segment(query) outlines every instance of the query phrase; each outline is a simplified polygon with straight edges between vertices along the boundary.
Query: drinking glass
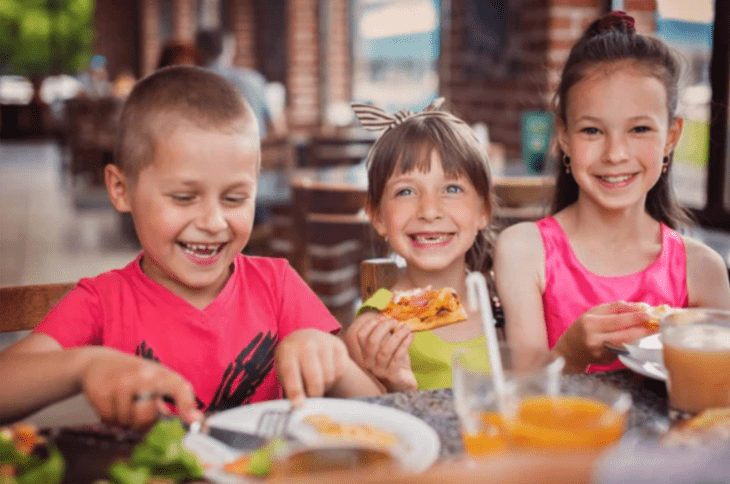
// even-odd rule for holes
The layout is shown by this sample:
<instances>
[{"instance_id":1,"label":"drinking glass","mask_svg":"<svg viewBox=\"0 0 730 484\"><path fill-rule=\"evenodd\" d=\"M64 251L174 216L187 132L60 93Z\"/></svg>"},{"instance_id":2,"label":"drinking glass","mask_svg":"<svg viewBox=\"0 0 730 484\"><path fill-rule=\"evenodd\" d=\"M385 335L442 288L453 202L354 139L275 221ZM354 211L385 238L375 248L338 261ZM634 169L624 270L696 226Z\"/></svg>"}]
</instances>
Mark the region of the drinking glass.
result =
<instances>
[{"instance_id":1,"label":"drinking glass","mask_svg":"<svg viewBox=\"0 0 730 484\"><path fill-rule=\"evenodd\" d=\"M505 451L509 446L505 414L514 414L517 401L517 388L513 381L516 376L532 373L546 377L548 365L556 361L556 357L545 349L516 348L503 343L499 346L502 365L506 378L504 391L500 398L495 388L495 383L492 377L487 349L460 348L455 351L452 359L454 403L460 422L464 447L469 455L480 455Z\"/></svg>"},{"instance_id":2,"label":"drinking glass","mask_svg":"<svg viewBox=\"0 0 730 484\"><path fill-rule=\"evenodd\" d=\"M687 417L709 408L730 406L730 311L697 308L680 310L667 315L660 321L664 363L667 370L667 382L671 417L676 418Z\"/></svg>"},{"instance_id":3,"label":"drinking glass","mask_svg":"<svg viewBox=\"0 0 730 484\"><path fill-rule=\"evenodd\" d=\"M546 381L538 375L526 375L515 380L516 391L519 402L515 413L511 415L509 428L510 442L514 448L549 449L565 451L598 451L618 441L625 431L627 417L632 401L628 393L598 380L586 377L570 380L561 380L558 388L548 391Z\"/></svg>"},{"instance_id":4,"label":"drinking glass","mask_svg":"<svg viewBox=\"0 0 730 484\"><path fill-rule=\"evenodd\" d=\"M556 366L557 358L547 350L523 349L502 345L500 349L506 378L503 394L498 396L490 371L486 351L462 349L456 352L453 359L453 387L455 407L460 420L464 446L468 454L472 456L502 452L512 449L540 449L594 451L602 449L620 439L624 432L628 411L631 405L631 396L627 393L593 378L570 380L560 378L560 366Z\"/></svg>"}]
</instances>

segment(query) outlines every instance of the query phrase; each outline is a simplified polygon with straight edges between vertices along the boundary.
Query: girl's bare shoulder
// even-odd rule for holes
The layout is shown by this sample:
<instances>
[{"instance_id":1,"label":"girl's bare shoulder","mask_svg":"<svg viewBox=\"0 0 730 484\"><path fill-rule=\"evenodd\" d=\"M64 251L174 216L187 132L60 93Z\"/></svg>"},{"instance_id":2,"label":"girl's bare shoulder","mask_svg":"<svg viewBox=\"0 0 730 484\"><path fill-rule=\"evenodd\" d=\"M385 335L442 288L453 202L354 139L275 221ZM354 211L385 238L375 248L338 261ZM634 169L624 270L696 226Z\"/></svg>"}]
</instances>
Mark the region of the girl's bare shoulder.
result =
<instances>
[{"instance_id":1,"label":"girl's bare shoulder","mask_svg":"<svg viewBox=\"0 0 730 484\"><path fill-rule=\"evenodd\" d=\"M542 241L538 227L534 222L521 222L510 226L501 231L497 239L495 246L495 254L517 255L520 254L542 254Z\"/></svg>"},{"instance_id":2,"label":"girl's bare shoulder","mask_svg":"<svg viewBox=\"0 0 730 484\"><path fill-rule=\"evenodd\" d=\"M687 266L687 286L691 306L703 306L730 309L730 282L728 278L728 266L720 254L700 241L683 235L686 250Z\"/></svg>"}]
</instances>

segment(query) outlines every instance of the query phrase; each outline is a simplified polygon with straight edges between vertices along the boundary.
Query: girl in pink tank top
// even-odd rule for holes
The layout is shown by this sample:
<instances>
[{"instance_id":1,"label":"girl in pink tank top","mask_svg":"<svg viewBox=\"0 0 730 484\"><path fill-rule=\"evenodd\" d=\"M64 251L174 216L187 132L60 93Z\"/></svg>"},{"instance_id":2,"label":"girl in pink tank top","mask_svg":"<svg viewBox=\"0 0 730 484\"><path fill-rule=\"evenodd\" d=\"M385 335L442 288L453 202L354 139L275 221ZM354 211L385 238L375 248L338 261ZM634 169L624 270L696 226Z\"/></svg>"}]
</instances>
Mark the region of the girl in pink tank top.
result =
<instances>
[{"instance_id":1,"label":"girl in pink tank top","mask_svg":"<svg viewBox=\"0 0 730 484\"><path fill-rule=\"evenodd\" d=\"M507 339L518 344L546 346L565 357L567 371L594 371L621 368L614 355L604 349L604 343L622 344L647 335L653 330L645 323L653 318L640 303L677 307L698 306L730 309L730 284L723 258L700 242L682 236L674 230L689 219L673 198L670 179L673 151L681 134L682 120L676 116L679 64L673 52L659 40L634 33L634 19L621 12L612 12L593 22L570 52L556 96L556 133L560 163L552 215L535 223L521 223L505 229L499 236L493 253L497 287L505 315Z\"/></svg>"}]
</instances>

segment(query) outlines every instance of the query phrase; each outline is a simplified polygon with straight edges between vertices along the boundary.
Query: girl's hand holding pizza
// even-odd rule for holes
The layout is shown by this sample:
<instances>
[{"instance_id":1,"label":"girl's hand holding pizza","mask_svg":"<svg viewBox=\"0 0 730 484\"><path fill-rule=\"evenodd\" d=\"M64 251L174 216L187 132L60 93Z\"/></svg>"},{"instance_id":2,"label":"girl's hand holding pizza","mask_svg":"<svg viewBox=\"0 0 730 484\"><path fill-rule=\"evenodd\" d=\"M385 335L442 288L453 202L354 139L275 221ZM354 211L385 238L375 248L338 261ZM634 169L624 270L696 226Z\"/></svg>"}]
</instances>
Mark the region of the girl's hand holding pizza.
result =
<instances>
[{"instance_id":1,"label":"girl's hand holding pizza","mask_svg":"<svg viewBox=\"0 0 730 484\"><path fill-rule=\"evenodd\" d=\"M652 315L646 311L645 306L640 303L631 303L623 301L617 301L596 306L585 312L561 335L553 349L566 358L566 371L584 372L589 364L607 364L612 362L617 356L604 348L604 343L608 342L617 345L633 341L648 335L654 331L649 323L652 319Z\"/></svg>"},{"instance_id":2,"label":"girl's hand holding pizza","mask_svg":"<svg viewBox=\"0 0 730 484\"><path fill-rule=\"evenodd\" d=\"M359 318L356 330L348 333L348 347L353 357L358 364L384 384L387 390L392 392L416 390L418 386L411 367L408 349L413 340L413 332L409 326L393 319L375 312L369 312Z\"/></svg>"}]
</instances>

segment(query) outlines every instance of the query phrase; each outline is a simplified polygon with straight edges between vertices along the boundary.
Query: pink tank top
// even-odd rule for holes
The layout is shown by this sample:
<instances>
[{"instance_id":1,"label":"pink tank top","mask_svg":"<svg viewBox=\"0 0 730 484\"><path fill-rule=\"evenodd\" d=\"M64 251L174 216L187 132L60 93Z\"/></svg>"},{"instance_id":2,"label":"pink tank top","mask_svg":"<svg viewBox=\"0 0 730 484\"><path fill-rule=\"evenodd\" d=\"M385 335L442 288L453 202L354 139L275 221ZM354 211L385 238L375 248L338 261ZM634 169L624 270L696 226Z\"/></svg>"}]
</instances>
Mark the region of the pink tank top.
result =
<instances>
[{"instance_id":1,"label":"pink tank top","mask_svg":"<svg viewBox=\"0 0 730 484\"><path fill-rule=\"evenodd\" d=\"M626 276L599 276L587 270L576 257L570 245L567 235L554 217L547 217L537 222L544 246L546 285L542 298L549 345L553 347L562 333L582 314L596 305L621 300L632 302L643 302L653 305L667 304L673 307L688 307L688 296L686 282L686 253L683 239L677 232L660 223L662 249L657 259L644 270ZM617 360L608 366L591 365L588 370L592 372L626 368L621 362Z\"/></svg>"}]
</instances>

